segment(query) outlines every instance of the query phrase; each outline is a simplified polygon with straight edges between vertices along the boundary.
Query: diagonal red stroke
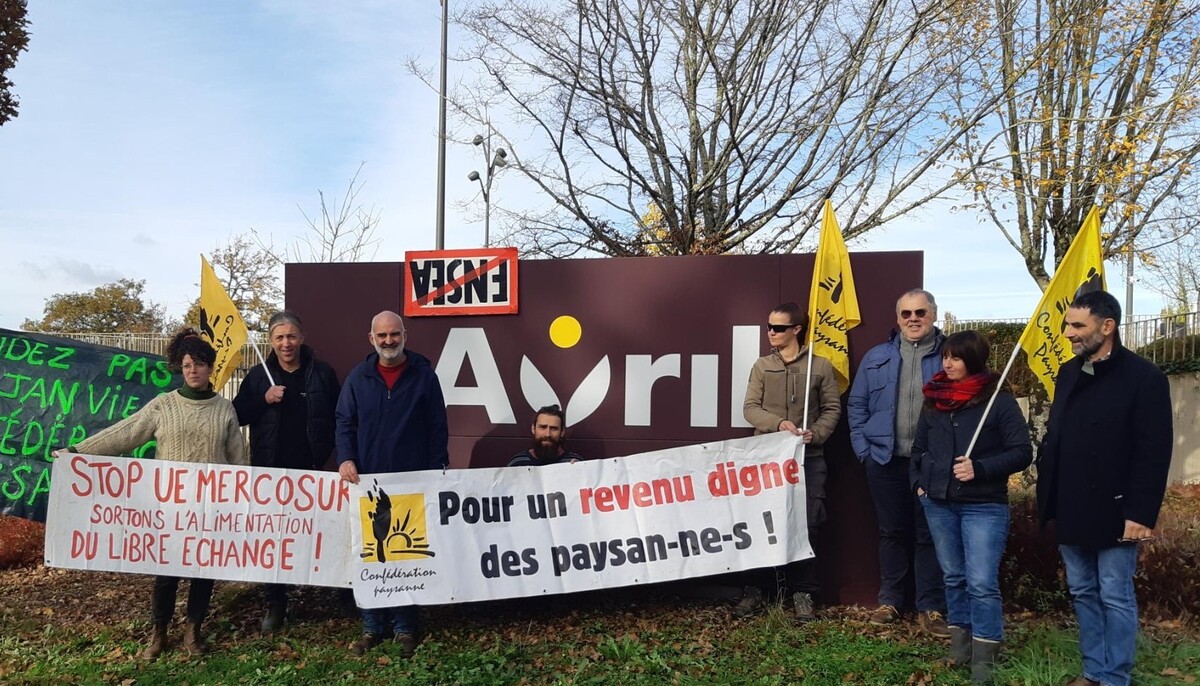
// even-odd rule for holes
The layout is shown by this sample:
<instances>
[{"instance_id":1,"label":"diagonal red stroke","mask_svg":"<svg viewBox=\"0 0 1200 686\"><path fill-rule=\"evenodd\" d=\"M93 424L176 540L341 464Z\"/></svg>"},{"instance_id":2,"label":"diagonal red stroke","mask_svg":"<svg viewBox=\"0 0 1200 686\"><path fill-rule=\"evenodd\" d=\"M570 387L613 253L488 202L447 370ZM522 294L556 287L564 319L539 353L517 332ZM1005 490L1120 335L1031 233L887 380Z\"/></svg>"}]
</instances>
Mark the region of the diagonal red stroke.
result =
<instances>
[{"instance_id":1,"label":"diagonal red stroke","mask_svg":"<svg viewBox=\"0 0 1200 686\"><path fill-rule=\"evenodd\" d=\"M447 293L465 285L468 282L474 279L505 261L505 256L499 256L488 261L471 271L453 280L417 299L417 306L424 306Z\"/></svg>"}]
</instances>

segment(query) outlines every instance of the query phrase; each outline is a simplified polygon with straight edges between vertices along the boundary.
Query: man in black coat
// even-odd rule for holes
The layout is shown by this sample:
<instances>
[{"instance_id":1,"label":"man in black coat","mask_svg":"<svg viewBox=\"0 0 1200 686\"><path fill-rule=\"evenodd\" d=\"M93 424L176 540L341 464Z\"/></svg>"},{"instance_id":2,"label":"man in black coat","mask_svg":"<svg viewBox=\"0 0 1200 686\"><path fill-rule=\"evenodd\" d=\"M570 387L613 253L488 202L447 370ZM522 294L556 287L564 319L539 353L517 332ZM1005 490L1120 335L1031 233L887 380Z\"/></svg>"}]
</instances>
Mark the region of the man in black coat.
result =
<instances>
[{"instance_id":1,"label":"man in black coat","mask_svg":"<svg viewBox=\"0 0 1200 686\"><path fill-rule=\"evenodd\" d=\"M1038 460L1038 506L1042 524L1053 521L1079 623L1083 671L1069 686L1128 686L1133 665L1138 621L1133 579L1136 567L1138 542L1151 539L1165 491L1172 450L1172 411L1167 378L1156 366L1123 347L1119 340L1120 304L1110 293L1095 291L1076 296L1065 317L1066 334L1076 357L1062 365L1057 378L1047 431Z\"/></svg>"},{"instance_id":2,"label":"man in black coat","mask_svg":"<svg viewBox=\"0 0 1200 686\"><path fill-rule=\"evenodd\" d=\"M341 387L333 369L315 356L311 348L305 345L300 319L293 313L287 310L274 313L268 323L268 336L272 349L264 364L253 367L242 382L233 402L240 424L250 426L251 465L259 467L298 469L321 469L330 458L334 445L335 411ZM285 620L287 605L287 587L279 584L267 584L265 588L268 610L261 624L262 632L269 633L278 630Z\"/></svg>"}]
</instances>

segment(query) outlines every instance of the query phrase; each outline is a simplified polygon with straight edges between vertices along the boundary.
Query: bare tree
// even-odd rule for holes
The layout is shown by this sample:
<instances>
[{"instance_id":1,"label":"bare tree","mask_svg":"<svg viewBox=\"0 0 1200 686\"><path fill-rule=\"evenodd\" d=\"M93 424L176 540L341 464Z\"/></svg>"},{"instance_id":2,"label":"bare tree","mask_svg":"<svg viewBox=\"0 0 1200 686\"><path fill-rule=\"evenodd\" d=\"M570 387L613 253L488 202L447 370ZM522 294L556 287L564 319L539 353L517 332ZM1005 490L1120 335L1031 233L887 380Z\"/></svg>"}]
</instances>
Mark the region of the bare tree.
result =
<instances>
[{"instance_id":1,"label":"bare tree","mask_svg":"<svg viewBox=\"0 0 1200 686\"><path fill-rule=\"evenodd\" d=\"M280 284L279 259L272 251L260 245L256 239L244 234L235 236L225 244L213 250L208 258L218 279L237 308L250 331L265 331L271 314L280 309L284 294ZM200 300L197 296L184 316L182 324L196 326L200 321Z\"/></svg>"},{"instance_id":2,"label":"bare tree","mask_svg":"<svg viewBox=\"0 0 1200 686\"><path fill-rule=\"evenodd\" d=\"M1166 231L1171 238L1149 251L1141 252L1143 273L1148 273L1148 278L1144 280L1147 286L1167 299L1168 309L1175 313L1200 311L1200 235L1191 224L1176 220L1170 222Z\"/></svg>"},{"instance_id":3,"label":"bare tree","mask_svg":"<svg viewBox=\"0 0 1200 686\"><path fill-rule=\"evenodd\" d=\"M954 107L942 85L976 49L962 40L960 0L933 0L901 3L855 0L508 0L476 4L457 18L473 41L459 58L480 66L482 76L451 95L457 114L480 125L483 111L503 112L519 142L504 136L511 162L550 202L540 211L500 212L521 247L557 256L589 251L619 255L794 251L817 221L824 198L833 196L847 238L862 234L960 184L962 173L938 166L955 139L987 113L999 96L979 97L972 111L956 118L942 115Z\"/></svg>"},{"instance_id":4,"label":"bare tree","mask_svg":"<svg viewBox=\"0 0 1200 686\"><path fill-rule=\"evenodd\" d=\"M1134 249L1141 234L1155 231L1165 210L1188 198L1190 224L1196 219L1193 167L1200 150L1197 110L1200 81L1197 3L1174 0L995 0L994 4L978 2L976 23L964 26L997 38L955 85L964 107L962 116L973 117L980 93L1003 93L1001 107L963 142L959 151L968 164L974 203L1023 257L1028 272L1043 289L1049 283L1048 256L1058 265L1093 204L1104 209L1105 255Z\"/></svg>"},{"instance_id":5,"label":"bare tree","mask_svg":"<svg viewBox=\"0 0 1200 686\"><path fill-rule=\"evenodd\" d=\"M373 207L365 208L357 199L363 184L360 177L364 162L358 167L341 199L328 200L323 190L318 189L319 213L315 218L299 206L307 228L304 236L280 249L276 247L271 236L265 237L252 227L250 233L259 248L274 256L277 264L289 262L354 262L373 258L381 240L375 236L381 214Z\"/></svg>"},{"instance_id":6,"label":"bare tree","mask_svg":"<svg viewBox=\"0 0 1200 686\"><path fill-rule=\"evenodd\" d=\"M284 252L287 262L353 262L374 257L381 239L374 237L381 216L374 207L367 209L357 200L363 184L359 177L366 162L362 162L352 177L339 203L336 199L327 201L324 191L318 190L319 200L319 216L314 218L300 208L308 228L307 235L286 248Z\"/></svg>"}]
</instances>

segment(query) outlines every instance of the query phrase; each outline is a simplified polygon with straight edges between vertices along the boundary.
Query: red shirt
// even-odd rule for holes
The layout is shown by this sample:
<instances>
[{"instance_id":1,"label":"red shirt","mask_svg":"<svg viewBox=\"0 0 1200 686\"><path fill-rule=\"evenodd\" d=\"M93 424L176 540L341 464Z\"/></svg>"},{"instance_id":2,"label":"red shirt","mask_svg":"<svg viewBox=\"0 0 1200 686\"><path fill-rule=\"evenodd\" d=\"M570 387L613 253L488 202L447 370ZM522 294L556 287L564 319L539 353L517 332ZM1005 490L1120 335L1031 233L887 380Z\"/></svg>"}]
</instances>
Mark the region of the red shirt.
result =
<instances>
[{"instance_id":1,"label":"red shirt","mask_svg":"<svg viewBox=\"0 0 1200 686\"><path fill-rule=\"evenodd\" d=\"M408 360L406 359L400 365L393 367L387 367L381 364L377 363L377 370L383 378L385 384L389 390L393 389L401 376L406 369Z\"/></svg>"}]
</instances>

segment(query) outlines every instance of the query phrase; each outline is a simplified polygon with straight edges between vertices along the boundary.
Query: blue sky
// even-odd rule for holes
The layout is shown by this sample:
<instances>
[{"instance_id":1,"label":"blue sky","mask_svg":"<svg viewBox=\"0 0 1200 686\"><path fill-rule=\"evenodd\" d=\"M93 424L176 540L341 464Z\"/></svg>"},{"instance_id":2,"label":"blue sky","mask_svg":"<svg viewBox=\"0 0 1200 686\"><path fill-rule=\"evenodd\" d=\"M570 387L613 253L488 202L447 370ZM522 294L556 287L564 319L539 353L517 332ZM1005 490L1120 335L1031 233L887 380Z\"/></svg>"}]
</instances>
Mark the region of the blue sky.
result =
<instances>
[{"instance_id":1,"label":"blue sky","mask_svg":"<svg viewBox=\"0 0 1200 686\"><path fill-rule=\"evenodd\" d=\"M436 75L441 7L433 0L173 0L118 0L104 4L86 0L31 0L31 42L11 76L21 103L19 116L0 128L0 231L5 265L0 271L0 327L16 329L25 318L40 318L45 299L56 293L87 290L119 278L146 279L148 297L177 317L198 292L199 255L254 227L282 246L302 235L306 226L298 206L315 215L318 188L338 198L361 162L364 185L358 200L380 212L378 260L400 260L405 250L434 248L437 134L437 95L405 71L404 60L414 55ZM940 205L850 243L850 250L925 249L927 287L937 295L942 309L963 318L1028 316L1040 295L1018 256L994 227ZM477 149L451 142L448 149L446 247L469 247L483 242L477 187L465 175L481 165ZM1135 313L1157 313L1162 300L1143 288L1137 288ZM521 201L500 175L492 192L495 204ZM1123 293L1124 275L1109 263L1109 288ZM450 121L463 139L470 133ZM451 82L468 76L451 72Z\"/></svg>"}]
</instances>

